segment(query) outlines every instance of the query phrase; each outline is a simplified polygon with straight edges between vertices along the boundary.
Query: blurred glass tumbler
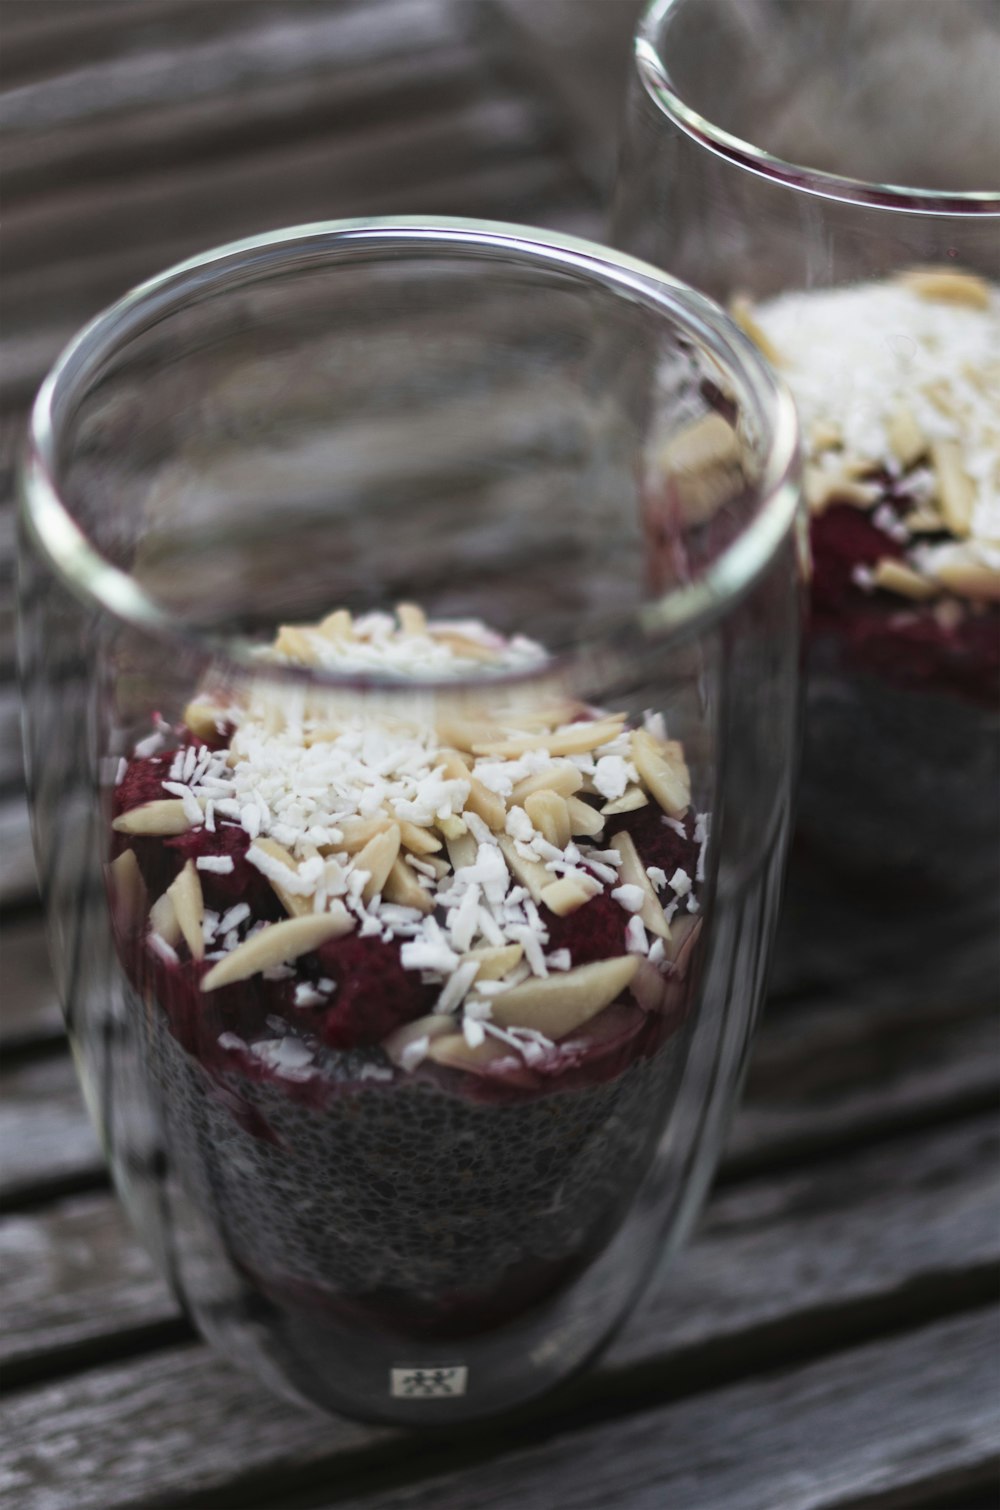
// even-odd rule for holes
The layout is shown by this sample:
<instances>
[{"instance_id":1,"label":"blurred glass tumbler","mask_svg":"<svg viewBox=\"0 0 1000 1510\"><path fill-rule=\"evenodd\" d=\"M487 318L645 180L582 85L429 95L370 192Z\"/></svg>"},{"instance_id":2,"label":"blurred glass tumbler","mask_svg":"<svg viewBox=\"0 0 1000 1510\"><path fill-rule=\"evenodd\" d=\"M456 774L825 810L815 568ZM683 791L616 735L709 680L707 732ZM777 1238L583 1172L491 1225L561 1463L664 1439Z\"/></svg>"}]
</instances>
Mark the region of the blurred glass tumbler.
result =
<instances>
[{"instance_id":1,"label":"blurred glass tumbler","mask_svg":"<svg viewBox=\"0 0 1000 1510\"><path fill-rule=\"evenodd\" d=\"M656 0L639 27L611 240L722 300L767 353L792 388L803 429L814 570L803 768L774 983L779 990L863 980L882 996L995 992L1000 921L1000 366L1000 292L995 281L1000 257L1000 10L973 0L823 0L747 6L727 0Z\"/></svg>"},{"instance_id":2,"label":"blurred glass tumbler","mask_svg":"<svg viewBox=\"0 0 1000 1510\"><path fill-rule=\"evenodd\" d=\"M590 244L492 223L377 220L300 226L206 253L133 291L75 338L39 392L23 476L21 654L35 842L59 984L82 1085L122 1199L163 1274L207 1338L291 1397L374 1420L447 1424L514 1405L553 1385L595 1353L687 1227L711 1176L744 1067L774 929L795 759L804 546L793 404L750 343L711 302L654 270Z\"/></svg>"}]
</instances>

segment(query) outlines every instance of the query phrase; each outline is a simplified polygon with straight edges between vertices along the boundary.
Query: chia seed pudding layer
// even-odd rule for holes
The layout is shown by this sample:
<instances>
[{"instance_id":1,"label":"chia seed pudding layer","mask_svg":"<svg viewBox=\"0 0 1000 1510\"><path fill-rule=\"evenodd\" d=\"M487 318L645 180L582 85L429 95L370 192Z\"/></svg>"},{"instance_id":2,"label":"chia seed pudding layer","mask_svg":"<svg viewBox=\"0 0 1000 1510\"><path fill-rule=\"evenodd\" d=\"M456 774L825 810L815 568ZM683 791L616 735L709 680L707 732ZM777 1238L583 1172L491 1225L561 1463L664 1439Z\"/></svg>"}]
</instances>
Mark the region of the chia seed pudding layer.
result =
<instances>
[{"instance_id":1,"label":"chia seed pudding layer","mask_svg":"<svg viewBox=\"0 0 1000 1510\"><path fill-rule=\"evenodd\" d=\"M793 989L823 961L826 981L875 974L918 973L930 986L961 979L968 988L992 988L1000 900L1000 290L957 269L914 269L893 280L785 295L754 308L738 300L736 315L787 378L799 407L807 444L806 491L811 510L812 608L806 703L807 722L797 824L775 970L778 989ZM915 935L930 927L918 959L913 959ZM835 947L823 951L822 936L835 936Z\"/></svg>"},{"instance_id":2,"label":"chia seed pudding layer","mask_svg":"<svg viewBox=\"0 0 1000 1510\"><path fill-rule=\"evenodd\" d=\"M411 1338L471 1335L509 1321L579 1274L613 1237L648 1169L684 1065L698 972L708 817L693 811L684 752L653 713L634 726L622 716L574 704L477 719L430 728L284 701L259 690L223 704L205 687L173 729L160 721L119 766L108 877L117 944L177 1178L250 1288L289 1314L352 1318ZM352 621L342 610L319 625L288 626L266 653L271 658L402 671L429 654L460 674L469 663L545 664L539 646L500 638L476 623L429 625L419 610Z\"/></svg>"}]
</instances>

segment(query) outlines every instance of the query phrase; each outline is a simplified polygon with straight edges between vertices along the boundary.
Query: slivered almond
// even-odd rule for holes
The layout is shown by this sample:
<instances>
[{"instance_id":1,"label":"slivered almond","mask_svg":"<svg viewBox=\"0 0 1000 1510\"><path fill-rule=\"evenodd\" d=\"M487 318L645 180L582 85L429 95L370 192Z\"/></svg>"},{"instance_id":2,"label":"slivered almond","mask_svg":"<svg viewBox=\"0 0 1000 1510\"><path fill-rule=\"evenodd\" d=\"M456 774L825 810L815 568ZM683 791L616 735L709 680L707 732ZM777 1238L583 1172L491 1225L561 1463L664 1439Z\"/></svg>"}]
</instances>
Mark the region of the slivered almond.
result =
<instances>
[{"instance_id":1,"label":"slivered almond","mask_svg":"<svg viewBox=\"0 0 1000 1510\"><path fill-rule=\"evenodd\" d=\"M810 428L808 437L810 450L815 454L828 450L839 448L842 444L842 435L838 426L830 420L816 420Z\"/></svg>"},{"instance_id":2,"label":"slivered almond","mask_svg":"<svg viewBox=\"0 0 1000 1510\"><path fill-rule=\"evenodd\" d=\"M525 800L525 809L534 826L549 843L563 851L570 842L572 835L569 815L565 799L553 791L537 791Z\"/></svg>"},{"instance_id":3,"label":"slivered almond","mask_svg":"<svg viewBox=\"0 0 1000 1510\"><path fill-rule=\"evenodd\" d=\"M338 826L342 835L341 841L333 846L326 847L338 852L356 853L364 848L378 834L387 830L393 824L393 820L384 811L368 817L344 819Z\"/></svg>"},{"instance_id":4,"label":"slivered almond","mask_svg":"<svg viewBox=\"0 0 1000 1510\"><path fill-rule=\"evenodd\" d=\"M121 929L130 930L137 927L146 914L148 903L148 896L135 853L132 849L126 849L108 866L116 921Z\"/></svg>"},{"instance_id":5,"label":"slivered almond","mask_svg":"<svg viewBox=\"0 0 1000 1510\"><path fill-rule=\"evenodd\" d=\"M150 909L149 922L151 930L173 948L180 942L181 930L173 902L168 892L164 892Z\"/></svg>"},{"instance_id":6,"label":"slivered almond","mask_svg":"<svg viewBox=\"0 0 1000 1510\"><path fill-rule=\"evenodd\" d=\"M409 602L402 602L397 605L396 612L399 622L404 633L415 635L424 635L427 631L427 621L425 612L419 606Z\"/></svg>"},{"instance_id":7,"label":"slivered almond","mask_svg":"<svg viewBox=\"0 0 1000 1510\"><path fill-rule=\"evenodd\" d=\"M455 1017L444 1014L432 1014L407 1023L394 1030L383 1040L382 1046L391 1061L399 1067L403 1062L403 1049L423 1038L434 1040L446 1035L454 1035Z\"/></svg>"},{"instance_id":8,"label":"slivered almond","mask_svg":"<svg viewBox=\"0 0 1000 1510\"><path fill-rule=\"evenodd\" d=\"M302 916L313 913L313 898L288 892L281 884L268 877L268 881L285 910L290 916ZM266 837L259 837L254 842L255 846L294 873L298 871L298 864L290 852L276 841Z\"/></svg>"},{"instance_id":9,"label":"slivered almond","mask_svg":"<svg viewBox=\"0 0 1000 1510\"><path fill-rule=\"evenodd\" d=\"M447 840L460 838L468 832L468 826L460 816L452 814L446 817L435 819L435 825Z\"/></svg>"},{"instance_id":10,"label":"slivered almond","mask_svg":"<svg viewBox=\"0 0 1000 1510\"><path fill-rule=\"evenodd\" d=\"M336 741L342 735L343 729L338 725L331 724L316 727L302 734L303 743L307 748L319 743Z\"/></svg>"},{"instance_id":11,"label":"slivered almond","mask_svg":"<svg viewBox=\"0 0 1000 1510\"><path fill-rule=\"evenodd\" d=\"M622 830L611 838L610 846L619 852L622 861L618 883L638 886L644 894L644 900L638 915L646 928L661 938L670 939L670 929L660 903L630 834Z\"/></svg>"},{"instance_id":12,"label":"slivered almond","mask_svg":"<svg viewBox=\"0 0 1000 1510\"><path fill-rule=\"evenodd\" d=\"M644 729L638 729L633 732L631 742L632 760L642 780L651 794L668 816L680 817L687 811L691 800L690 776L683 754L683 748L676 740L662 744Z\"/></svg>"},{"instance_id":13,"label":"slivered almond","mask_svg":"<svg viewBox=\"0 0 1000 1510\"><path fill-rule=\"evenodd\" d=\"M412 853L421 857L439 852L441 848L441 841L429 830L407 820L395 819L401 833L403 846Z\"/></svg>"},{"instance_id":14,"label":"slivered almond","mask_svg":"<svg viewBox=\"0 0 1000 1510\"><path fill-rule=\"evenodd\" d=\"M434 910L434 902L432 896L420 883L412 869L401 860L397 858L392 865L384 885L383 895L386 900L399 905L414 908L426 915Z\"/></svg>"},{"instance_id":15,"label":"slivered almond","mask_svg":"<svg viewBox=\"0 0 1000 1510\"><path fill-rule=\"evenodd\" d=\"M572 834L596 837L604 830L604 819L600 813L588 803L574 796L567 798L567 806Z\"/></svg>"},{"instance_id":16,"label":"slivered almond","mask_svg":"<svg viewBox=\"0 0 1000 1510\"><path fill-rule=\"evenodd\" d=\"M951 561L934 567L935 579L957 595L974 601L995 602L1000 601L1000 572L984 564L973 562Z\"/></svg>"},{"instance_id":17,"label":"slivered almond","mask_svg":"<svg viewBox=\"0 0 1000 1510\"><path fill-rule=\"evenodd\" d=\"M470 790L465 806L482 819L494 831L502 831L506 820L506 807L502 798L488 789L473 773L461 754L454 750L443 751L442 761L449 779L468 781Z\"/></svg>"},{"instance_id":18,"label":"slivered almond","mask_svg":"<svg viewBox=\"0 0 1000 1510\"><path fill-rule=\"evenodd\" d=\"M466 829L452 836L446 836L446 847L452 867L455 871L475 864L478 851L477 843Z\"/></svg>"},{"instance_id":19,"label":"slivered almond","mask_svg":"<svg viewBox=\"0 0 1000 1510\"><path fill-rule=\"evenodd\" d=\"M939 586L932 580L924 576L897 560L890 558L882 558L874 565L872 579L876 586L913 600L924 600L936 596L940 590Z\"/></svg>"},{"instance_id":20,"label":"slivered almond","mask_svg":"<svg viewBox=\"0 0 1000 1510\"><path fill-rule=\"evenodd\" d=\"M440 856L434 855L423 857L424 863L432 867L434 871L436 879L440 880L449 874L451 870L455 868L449 861ZM459 840L453 842L458 843L463 842Z\"/></svg>"},{"instance_id":21,"label":"slivered almond","mask_svg":"<svg viewBox=\"0 0 1000 1510\"><path fill-rule=\"evenodd\" d=\"M383 832L376 834L355 857L355 865L358 870L369 872L369 877L362 890L363 899L370 902L376 895L381 893L391 870L398 857L401 843L401 834L398 825L394 824Z\"/></svg>"},{"instance_id":22,"label":"slivered almond","mask_svg":"<svg viewBox=\"0 0 1000 1510\"><path fill-rule=\"evenodd\" d=\"M328 940L345 935L352 930L355 921L340 903L334 902L328 912L273 923L246 940L214 965L201 981L201 990L207 992L247 979L264 970L290 963L303 954L318 948Z\"/></svg>"},{"instance_id":23,"label":"slivered almond","mask_svg":"<svg viewBox=\"0 0 1000 1510\"><path fill-rule=\"evenodd\" d=\"M683 977L689 963L696 942L702 927L702 918L688 914L673 919L671 939L665 944L665 956L675 967L675 973Z\"/></svg>"},{"instance_id":24,"label":"slivered almond","mask_svg":"<svg viewBox=\"0 0 1000 1510\"><path fill-rule=\"evenodd\" d=\"M601 809L601 813L606 817L625 813L637 810L648 804L648 797L641 787L633 784L627 787L622 796L612 801L607 802Z\"/></svg>"},{"instance_id":25,"label":"slivered almond","mask_svg":"<svg viewBox=\"0 0 1000 1510\"><path fill-rule=\"evenodd\" d=\"M183 802L179 799L159 799L144 804L128 811L114 820L112 826L115 832L138 836L175 836L188 832L193 826L185 811Z\"/></svg>"},{"instance_id":26,"label":"slivered almond","mask_svg":"<svg viewBox=\"0 0 1000 1510\"><path fill-rule=\"evenodd\" d=\"M583 785L583 777L579 770L567 760L554 763L523 779L514 785L510 799L512 805L524 806L526 799L534 793L541 791L551 791L567 798L580 790Z\"/></svg>"},{"instance_id":27,"label":"slivered almond","mask_svg":"<svg viewBox=\"0 0 1000 1510\"><path fill-rule=\"evenodd\" d=\"M428 1048L427 1057L437 1063L450 1068L477 1071L496 1061L518 1055L517 1051L494 1037L485 1037L482 1043L473 1048L469 1046L463 1034L452 1034L440 1036L431 1041Z\"/></svg>"},{"instance_id":28,"label":"slivered almond","mask_svg":"<svg viewBox=\"0 0 1000 1510\"><path fill-rule=\"evenodd\" d=\"M456 655L467 659L485 662L496 662L499 653L489 646L468 637L445 631L435 631L433 636L436 641L447 646Z\"/></svg>"},{"instance_id":29,"label":"slivered almond","mask_svg":"<svg viewBox=\"0 0 1000 1510\"><path fill-rule=\"evenodd\" d=\"M717 469L727 469L739 463L741 456L739 440L733 428L721 414L711 411L673 433L658 451L657 460L664 470L674 474L700 474Z\"/></svg>"},{"instance_id":30,"label":"slivered almond","mask_svg":"<svg viewBox=\"0 0 1000 1510\"><path fill-rule=\"evenodd\" d=\"M317 631L327 638L334 640L349 640L354 638L352 615L345 609L339 609L325 616L317 626Z\"/></svg>"},{"instance_id":31,"label":"slivered almond","mask_svg":"<svg viewBox=\"0 0 1000 1510\"><path fill-rule=\"evenodd\" d=\"M915 268L905 271L899 275L899 281L916 294L928 300L957 304L979 309L988 309L990 304L990 292L988 283L977 275L948 267Z\"/></svg>"},{"instance_id":32,"label":"slivered almond","mask_svg":"<svg viewBox=\"0 0 1000 1510\"><path fill-rule=\"evenodd\" d=\"M284 625L280 627L274 646L275 650L297 662L308 665L316 664L319 658L317 649L312 638L314 631L311 626Z\"/></svg>"},{"instance_id":33,"label":"slivered almond","mask_svg":"<svg viewBox=\"0 0 1000 1510\"><path fill-rule=\"evenodd\" d=\"M639 962L637 955L613 958L578 967L565 973L527 981L491 999L492 1018L501 1028L524 1027L535 1029L554 1041L567 1036L616 999L630 984Z\"/></svg>"},{"instance_id":34,"label":"slivered almond","mask_svg":"<svg viewBox=\"0 0 1000 1510\"><path fill-rule=\"evenodd\" d=\"M476 963L478 967L476 981L501 979L519 964L523 956L523 948L519 943L502 946L483 946L468 951L462 957L462 963Z\"/></svg>"},{"instance_id":35,"label":"slivered almond","mask_svg":"<svg viewBox=\"0 0 1000 1510\"><path fill-rule=\"evenodd\" d=\"M952 440L938 440L931 445L931 459L937 482L938 502L946 523L955 535L964 537L970 535L976 496L975 486L963 467L962 451L958 443Z\"/></svg>"},{"instance_id":36,"label":"slivered almond","mask_svg":"<svg viewBox=\"0 0 1000 1510\"><path fill-rule=\"evenodd\" d=\"M553 881L553 876L540 862L526 859L519 854L513 841L508 835L500 835L498 839L498 843L511 872L519 883L527 888L536 903L540 901L544 890Z\"/></svg>"},{"instance_id":37,"label":"slivered almond","mask_svg":"<svg viewBox=\"0 0 1000 1510\"><path fill-rule=\"evenodd\" d=\"M890 447L894 455L904 468L910 468L924 455L928 448L928 442L909 407L904 404L898 404L887 423L887 435Z\"/></svg>"},{"instance_id":38,"label":"slivered almond","mask_svg":"<svg viewBox=\"0 0 1000 1510\"><path fill-rule=\"evenodd\" d=\"M911 534L940 533L947 529L944 521L940 515L929 506L925 505L905 515L904 524Z\"/></svg>"},{"instance_id":39,"label":"slivered almond","mask_svg":"<svg viewBox=\"0 0 1000 1510\"><path fill-rule=\"evenodd\" d=\"M453 717L441 719L437 724L438 737L443 744L465 751L471 751L477 743L499 739L501 731L495 724L483 719L466 719Z\"/></svg>"},{"instance_id":40,"label":"slivered almond","mask_svg":"<svg viewBox=\"0 0 1000 1510\"><path fill-rule=\"evenodd\" d=\"M201 884L194 860L190 858L165 892L172 902L180 931L194 959L202 960L205 950L203 933L204 915L204 904Z\"/></svg>"},{"instance_id":41,"label":"slivered almond","mask_svg":"<svg viewBox=\"0 0 1000 1510\"><path fill-rule=\"evenodd\" d=\"M556 916L566 916L577 910L601 890L596 880L589 887L575 877L561 877L545 887L541 894L541 900Z\"/></svg>"},{"instance_id":42,"label":"slivered almond","mask_svg":"<svg viewBox=\"0 0 1000 1510\"><path fill-rule=\"evenodd\" d=\"M747 296L737 296L731 300L730 312L733 319L771 364L780 367L783 361L781 354L754 316L754 306Z\"/></svg>"},{"instance_id":43,"label":"slivered almond","mask_svg":"<svg viewBox=\"0 0 1000 1510\"><path fill-rule=\"evenodd\" d=\"M196 737L207 740L219 739L219 723L224 723L228 715L225 708L207 701L196 699L188 703L183 713L183 722Z\"/></svg>"},{"instance_id":44,"label":"slivered almond","mask_svg":"<svg viewBox=\"0 0 1000 1510\"><path fill-rule=\"evenodd\" d=\"M618 737L625 723L625 714L616 714L571 728L533 735L514 736L506 739L475 743L472 748L476 755L516 757L529 751L543 749L554 755L565 755L586 753Z\"/></svg>"},{"instance_id":45,"label":"slivered almond","mask_svg":"<svg viewBox=\"0 0 1000 1510\"><path fill-rule=\"evenodd\" d=\"M878 501L881 491L877 484L858 480L841 471L807 465L804 469L804 491L807 502L812 512L820 512L833 503L841 503L867 509Z\"/></svg>"}]
</instances>

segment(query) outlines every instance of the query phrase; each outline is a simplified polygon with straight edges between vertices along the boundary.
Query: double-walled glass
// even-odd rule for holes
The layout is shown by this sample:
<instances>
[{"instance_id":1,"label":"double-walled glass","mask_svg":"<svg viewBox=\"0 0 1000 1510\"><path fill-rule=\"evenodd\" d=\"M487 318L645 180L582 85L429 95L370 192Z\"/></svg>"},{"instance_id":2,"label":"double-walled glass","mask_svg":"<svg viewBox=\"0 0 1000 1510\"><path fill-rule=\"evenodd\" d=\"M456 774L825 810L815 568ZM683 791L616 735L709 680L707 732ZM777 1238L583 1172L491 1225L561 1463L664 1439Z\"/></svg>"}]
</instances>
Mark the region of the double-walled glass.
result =
<instances>
[{"instance_id":1,"label":"double-walled glass","mask_svg":"<svg viewBox=\"0 0 1000 1510\"><path fill-rule=\"evenodd\" d=\"M623 1318L654 1263L678 1241L710 1178L747 1054L774 927L794 768L803 565L794 408L753 347L708 300L649 268L588 244L487 223L365 222L304 226L213 251L142 286L84 330L59 361L36 401L23 484L22 665L35 837L54 958L80 1078L123 1202L165 1276L208 1339L294 1397L362 1416L409 1423L461 1421L532 1397L584 1362ZM574 814L577 854L600 842L611 862L577 911L536 898L558 874L517 864L532 796L512 797L495 758L480 813L395 808L396 884L460 888L476 853L527 910L547 956L519 964L520 1037L487 1040L475 1025L431 1041L460 993L451 974L473 935L439 904L435 964L404 968L406 941L426 920L355 892L308 903L247 866L268 836L295 843L293 810L222 800L235 767L254 773L241 739L375 740L386 772L396 738L437 742L479 772L476 729L517 731L538 764L554 723L571 727L552 763L571 783L544 797L545 812ZM439 639L427 664L337 667L262 657L256 648L289 623L378 638L401 599L408 626L466 645L484 623L507 643L526 635L546 652L442 669ZM349 928L211 990L207 975L253 941L316 922ZM628 791L612 815L586 741L601 712L614 714L604 749L644 728L650 785L620 756L601 768ZM311 874L352 866L347 837L377 806L309 838ZM551 1015L555 981L587 982L602 978L605 998L559 1024ZM619 829L650 868L610 898ZM496 1032L505 981L485 985L479 1015ZM401 1055L416 1005L435 1022ZM294 800L338 804L315 785ZM306 756L282 745L297 772Z\"/></svg>"},{"instance_id":2,"label":"double-walled glass","mask_svg":"<svg viewBox=\"0 0 1000 1510\"><path fill-rule=\"evenodd\" d=\"M891 993L994 992L1000 931L1000 378L995 360L1000 336L1000 104L1000 11L977 0L801 0L745 5L739 0L654 0L639 26L611 240L734 306L801 399L815 569L802 780L775 983L788 989L851 980ZM870 437L871 420L888 449L858 456L852 436ZM830 374L826 412L817 409L825 368ZM949 510L947 472L963 507ZM975 423L960 409L971 394Z\"/></svg>"}]
</instances>

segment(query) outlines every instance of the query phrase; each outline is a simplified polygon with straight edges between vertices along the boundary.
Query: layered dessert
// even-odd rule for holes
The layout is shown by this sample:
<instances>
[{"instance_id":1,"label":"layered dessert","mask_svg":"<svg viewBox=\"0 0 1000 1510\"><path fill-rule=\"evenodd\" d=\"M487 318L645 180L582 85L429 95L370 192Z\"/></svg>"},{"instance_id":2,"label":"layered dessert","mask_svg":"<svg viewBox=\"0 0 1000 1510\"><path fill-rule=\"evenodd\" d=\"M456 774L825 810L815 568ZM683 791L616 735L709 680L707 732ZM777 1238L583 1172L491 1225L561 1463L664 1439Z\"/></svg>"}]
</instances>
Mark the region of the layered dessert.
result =
<instances>
[{"instance_id":1,"label":"layered dessert","mask_svg":"<svg viewBox=\"0 0 1000 1510\"><path fill-rule=\"evenodd\" d=\"M797 934L808 943L847 899L869 921L839 938L829 966L884 956L895 970L913 956L914 917L925 907L937 923L932 954L946 963L951 941L969 963L968 948L985 948L971 974L994 969L999 846L997 717L1000 695L1000 290L977 276L952 268L921 268L884 281L784 295L757 306L737 300L734 313L793 389L804 431L813 567L807 737L789 903ZM800 888L809 869L830 883L823 907ZM785 958L796 941L786 929ZM888 923L894 914L900 926L897 939Z\"/></svg>"},{"instance_id":2,"label":"layered dessert","mask_svg":"<svg viewBox=\"0 0 1000 1510\"><path fill-rule=\"evenodd\" d=\"M684 751L653 711L639 719L567 701L538 644L496 634L477 621L432 621L405 603L394 614L333 612L319 623L284 627L262 660L347 672L368 693L295 689L263 674L241 698L199 688L177 727L158 720L121 762L114 791L109 887L118 949L180 1183L252 1291L301 1338L326 1318L360 1322L406 1338L474 1336L518 1317L582 1271L612 1237L644 1178L682 1069L699 969L709 818L694 809ZM405 689L425 680L476 679L476 701ZM395 684L391 697L373 691L388 675Z\"/></svg>"}]
</instances>

